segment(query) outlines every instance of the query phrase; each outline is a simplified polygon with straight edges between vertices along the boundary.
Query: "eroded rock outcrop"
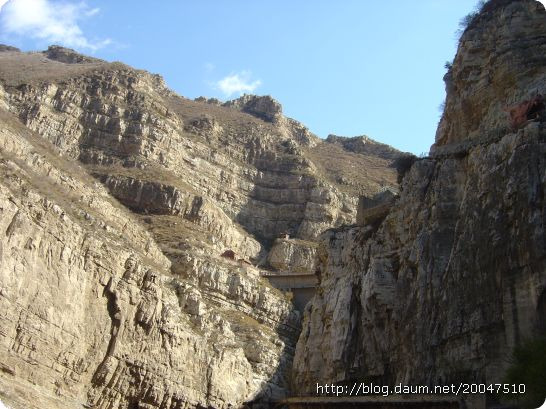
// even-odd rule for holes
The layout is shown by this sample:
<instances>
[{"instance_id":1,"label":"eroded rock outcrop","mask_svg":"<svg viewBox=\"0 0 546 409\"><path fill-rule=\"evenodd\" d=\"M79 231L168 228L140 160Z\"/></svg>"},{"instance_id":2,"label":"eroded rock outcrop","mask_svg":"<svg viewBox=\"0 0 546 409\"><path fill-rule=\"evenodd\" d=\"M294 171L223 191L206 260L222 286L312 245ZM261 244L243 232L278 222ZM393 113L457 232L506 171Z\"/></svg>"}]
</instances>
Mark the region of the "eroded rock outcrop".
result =
<instances>
[{"instance_id":1,"label":"eroded rock outcrop","mask_svg":"<svg viewBox=\"0 0 546 409\"><path fill-rule=\"evenodd\" d=\"M446 85L446 99L445 108L436 135L436 141L431 151L456 142L468 142L501 135L508 130L509 124L506 120L506 108L543 92L545 79L544 67L546 66L546 28L544 24L544 6L537 1L496 0L487 2L479 13L470 22L460 39L459 48L452 65L444 77Z\"/></svg>"},{"instance_id":2,"label":"eroded rock outcrop","mask_svg":"<svg viewBox=\"0 0 546 409\"><path fill-rule=\"evenodd\" d=\"M63 63L72 64L76 64L96 62L105 62L102 60L85 56L76 52L75 50L55 45L47 47L49 48L43 53L48 59L56 61Z\"/></svg>"},{"instance_id":3,"label":"eroded rock outcrop","mask_svg":"<svg viewBox=\"0 0 546 409\"><path fill-rule=\"evenodd\" d=\"M297 346L293 380L300 393L313 393L316 383L372 380L382 384L444 385L453 382L502 383L512 349L525 340L544 334L544 306L546 282L546 205L544 193L546 185L546 124L537 118L518 130L512 130L503 106L534 93L544 94L546 81L545 49L546 45L546 13L539 3L531 0L515 1L491 0L463 34L455 62L447 77L448 98L432 157L416 160L403 178L400 195L381 224L332 229L324 234L318 251L320 286L313 300L307 305L302 332ZM479 138L490 130L495 130L493 138Z\"/></svg>"},{"instance_id":4,"label":"eroded rock outcrop","mask_svg":"<svg viewBox=\"0 0 546 409\"><path fill-rule=\"evenodd\" d=\"M270 96L259 96L246 94L236 99L226 102L224 106L235 108L269 122L274 122L279 120L282 116L282 108L281 104Z\"/></svg>"},{"instance_id":5,"label":"eroded rock outcrop","mask_svg":"<svg viewBox=\"0 0 546 409\"><path fill-rule=\"evenodd\" d=\"M316 256L316 250L317 244L313 242L287 238L277 238L268 254L267 260L268 264L276 270L288 273L301 273L314 274L315 270Z\"/></svg>"},{"instance_id":6,"label":"eroded rock outcrop","mask_svg":"<svg viewBox=\"0 0 546 409\"><path fill-rule=\"evenodd\" d=\"M406 177L400 199L377 231L370 226L329 231L323 238L320 289L308 308L295 360L297 387L308 390L318 381L341 381L371 377L384 383L427 384L466 380L501 382L511 350L519 341L534 336L542 310L539 301L543 295L546 278L544 260L544 175L545 128L535 126L505 136L500 142L475 149L464 159L435 160L431 159L418 161Z\"/></svg>"}]
</instances>

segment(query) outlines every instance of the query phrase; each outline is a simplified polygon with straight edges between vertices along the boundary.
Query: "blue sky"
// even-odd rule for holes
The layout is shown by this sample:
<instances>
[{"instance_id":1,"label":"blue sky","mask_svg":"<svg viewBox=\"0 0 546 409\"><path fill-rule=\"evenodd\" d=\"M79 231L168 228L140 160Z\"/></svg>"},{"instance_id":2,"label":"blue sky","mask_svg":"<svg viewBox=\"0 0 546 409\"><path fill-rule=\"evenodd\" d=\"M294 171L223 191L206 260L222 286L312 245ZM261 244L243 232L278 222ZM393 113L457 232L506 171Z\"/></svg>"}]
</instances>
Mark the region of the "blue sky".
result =
<instances>
[{"instance_id":1,"label":"blue sky","mask_svg":"<svg viewBox=\"0 0 546 409\"><path fill-rule=\"evenodd\" d=\"M61 44L110 61L115 60L162 75L169 86L181 95L191 98L203 95L224 100L237 97L242 92L271 95L282 103L285 114L302 122L318 135L324 137L331 133L345 136L366 135L400 149L418 154L428 150L433 141L440 114L439 107L445 97L443 80L445 61L453 59L456 49L456 33L460 19L474 8L476 0L407 0L273 1L213 0L143 2L139 1L0 0L0 42L14 45L26 51L45 49L49 43Z\"/></svg>"}]
</instances>

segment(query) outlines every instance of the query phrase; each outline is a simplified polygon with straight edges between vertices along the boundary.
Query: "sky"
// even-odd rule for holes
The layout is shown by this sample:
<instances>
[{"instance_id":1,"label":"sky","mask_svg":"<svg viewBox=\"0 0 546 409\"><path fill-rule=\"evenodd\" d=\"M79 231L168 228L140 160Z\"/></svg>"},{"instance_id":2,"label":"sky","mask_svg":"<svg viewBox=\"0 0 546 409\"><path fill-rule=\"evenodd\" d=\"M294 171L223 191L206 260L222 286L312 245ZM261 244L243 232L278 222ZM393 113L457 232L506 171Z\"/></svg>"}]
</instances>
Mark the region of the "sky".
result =
<instances>
[{"instance_id":1,"label":"sky","mask_svg":"<svg viewBox=\"0 0 546 409\"><path fill-rule=\"evenodd\" d=\"M348 136L364 135L402 150L419 154L430 149L441 113L439 108L445 97L444 85L445 63L452 60L456 51L458 22L475 7L477 0L278 0L272 1L222 0L165 0L154 2L115 0L79 1L63 0L0 0L0 42L18 47L25 51L42 50L51 44L60 44L108 61L118 61L162 75L171 89L188 98L204 96L228 100L245 93L270 95L282 104L284 114L301 122L323 139L329 134Z\"/></svg>"}]
</instances>

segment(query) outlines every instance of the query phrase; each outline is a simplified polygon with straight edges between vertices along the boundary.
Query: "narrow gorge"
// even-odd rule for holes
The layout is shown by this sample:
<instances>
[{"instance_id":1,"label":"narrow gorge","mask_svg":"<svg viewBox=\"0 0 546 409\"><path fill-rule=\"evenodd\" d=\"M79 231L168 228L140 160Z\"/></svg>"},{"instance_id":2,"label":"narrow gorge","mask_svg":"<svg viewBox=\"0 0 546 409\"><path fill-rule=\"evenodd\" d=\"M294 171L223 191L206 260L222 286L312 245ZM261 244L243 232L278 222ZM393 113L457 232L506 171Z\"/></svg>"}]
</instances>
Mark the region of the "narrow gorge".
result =
<instances>
[{"instance_id":1,"label":"narrow gorge","mask_svg":"<svg viewBox=\"0 0 546 409\"><path fill-rule=\"evenodd\" d=\"M504 383L514 350L529 340L546 336L546 111L546 10L536 0L490 0L475 14L460 37L458 51L445 76L446 103L429 155L417 157L363 136L318 138L303 124L284 115L282 105L270 96L246 95L224 102L211 98L188 99L169 89L161 76L52 45L46 51L28 52L0 44L0 400L13 409L105 409L274 408L289 397L315 396L318 384L350 385L354 383L442 385L461 382ZM469 408L501 407L497 396L459 400Z\"/></svg>"}]
</instances>

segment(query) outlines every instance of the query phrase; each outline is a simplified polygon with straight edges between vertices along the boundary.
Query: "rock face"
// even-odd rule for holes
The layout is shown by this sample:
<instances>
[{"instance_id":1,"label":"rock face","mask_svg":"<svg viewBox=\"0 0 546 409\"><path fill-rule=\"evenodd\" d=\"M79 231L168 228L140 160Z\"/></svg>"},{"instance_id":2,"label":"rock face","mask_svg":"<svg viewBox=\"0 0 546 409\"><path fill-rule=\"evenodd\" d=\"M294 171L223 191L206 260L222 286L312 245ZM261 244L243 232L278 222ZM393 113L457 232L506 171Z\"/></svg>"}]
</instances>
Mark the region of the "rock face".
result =
<instances>
[{"instance_id":1,"label":"rock face","mask_svg":"<svg viewBox=\"0 0 546 409\"><path fill-rule=\"evenodd\" d=\"M86 164L97 177L144 179L163 182L166 203L172 203L174 199L170 195L182 190L199 197L210 198L216 207L261 242L273 239L284 230L297 238L313 239L327 227L351 222L355 219L358 194L324 175L321 169L325 160L315 153L326 145L295 121L280 116L280 105L269 97L245 96L233 103L236 109L207 103L190 101L177 96L167 89L160 77L134 70L119 63L110 64L98 61L65 64L45 58L41 54L8 53L0 71L4 79L9 108L31 129L40 133L65 154ZM384 185L395 185L394 171L389 169L390 161L380 158L355 155L360 160L380 167L380 175L359 186L360 192L373 194ZM251 116L276 116L275 124ZM16 71L22 66L26 66L25 75ZM350 161L349 154L344 154L345 163Z\"/></svg>"},{"instance_id":2,"label":"rock face","mask_svg":"<svg viewBox=\"0 0 546 409\"><path fill-rule=\"evenodd\" d=\"M465 141L469 142L501 135L509 129L509 124L506 120L506 111L508 107L543 93L546 79L546 28L544 24L544 6L537 1L494 0L486 3L479 14L474 17L461 37L458 51L451 68L444 77L447 95L444 112L437 130L436 141L431 150L457 142Z\"/></svg>"},{"instance_id":3,"label":"rock face","mask_svg":"<svg viewBox=\"0 0 546 409\"><path fill-rule=\"evenodd\" d=\"M88 404L98 408L123 407L226 407L262 396L271 398L285 393L287 373L300 320L284 296L266 284L255 269L204 257L184 258L185 264L169 260L154 238L137 219L119 205L99 183L93 181L81 167L58 157L40 137L19 125L14 118L3 112L2 116L0 204L1 248L0 291L0 346L3 366L14 370L0 373L2 400L16 408L70 408Z\"/></svg>"},{"instance_id":4,"label":"rock face","mask_svg":"<svg viewBox=\"0 0 546 409\"><path fill-rule=\"evenodd\" d=\"M536 1L490 1L463 35L453 67L447 77L448 101L438 132L436 155L417 160L403 178L399 197L381 224L332 229L323 234L318 252L320 285L315 297L307 306L301 335L297 345L293 378L297 391L313 392L316 383L361 381L367 378L383 384L441 385L461 381L491 383L502 382L512 349L524 340L544 333L546 289L546 205L544 193L546 185L546 123L535 121L518 130L509 130L509 117L502 113L502 105L536 92L543 94L546 90L544 57L546 13ZM479 139L479 133L501 128L494 139Z\"/></svg>"},{"instance_id":5,"label":"rock face","mask_svg":"<svg viewBox=\"0 0 546 409\"><path fill-rule=\"evenodd\" d=\"M275 269L280 271L294 273L302 273L313 274L315 270L316 252L317 243L294 239L288 239L278 238L274 243L267 257L268 264Z\"/></svg>"},{"instance_id":6,"label":"rock face","mask_svg":"<svg viewBox=\"0 0 546 409\"><path fill-rule=\"evenodd\" d=\"M224 106L235 108L269 122L273 122L280 119L282 116L282 108L281 104L270 96L259 96L245 94L238 99L226 102Z\"/></svg>"},{"instance_id":7,"label":"rock face","mask_svg":"<svg viewBox=\"0 0 546 409\"><path fill-rule=\"evenodd\" d=\"M0 399L15 408L164 408L216 408L239 407L245 402L258 407L288 394L290 370L301 319L288 298L269 284L255 264L266 259L273 242L282 231L294 237L295 250L269 260L292 269L312 269L313 244L301 249L302 240L313 241L326 228L354 222L359 194L372 195L385 186L396 186L396 173L385 158L348 152L318 139L299 123L283 116L280 104L269 97L246 96L228 107L208 100L190 101L168 90L160 76L80 55L72 50L54 46L41 53L25 53L7 48L0 57ZM348 184L350 164L374 169ZM334 165L324 153L336 156L345 167Z\"/></svg>"}]
</instances>

